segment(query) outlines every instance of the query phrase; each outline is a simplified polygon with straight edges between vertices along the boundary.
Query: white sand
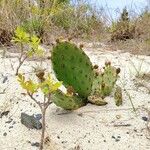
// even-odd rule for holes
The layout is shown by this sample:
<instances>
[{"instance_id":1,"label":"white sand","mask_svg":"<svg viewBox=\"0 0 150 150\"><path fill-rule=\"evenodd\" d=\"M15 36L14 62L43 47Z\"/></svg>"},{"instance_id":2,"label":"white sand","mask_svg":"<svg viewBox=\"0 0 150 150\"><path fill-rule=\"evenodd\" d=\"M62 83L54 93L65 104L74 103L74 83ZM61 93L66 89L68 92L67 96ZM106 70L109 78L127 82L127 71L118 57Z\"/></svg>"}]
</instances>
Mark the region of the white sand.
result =
<instances>
[{"instance_id":1,"label":"white sand","mask_svg":"<svg viewBox=\"0 0 150 150\"><path fill-rule=\"evenodd\" d=\"M150 72L150 57L146 56L134 56L128 53L122 53L118 51L112 52L105 52L100 48L88 48L86 51L94 65L95 63L103 67L106 60L110 60L114 66L122 68L118 84L130 94L134 105L137 110L137 116L133 110L127 94L123 90L123 106L117 107L112 96L105 98L109 105L103 106L97 106L89 104L71 113L65 114L65 111L52 104L47 111L46 120L47 121L46 136L49 136L51 140L45 144L45 150L150 150L150 133L147 128L150 123L142 120L143 115L149 118L147 108L150 112L150 95L145 87L137 88L134 83L134 79L136 74L133 64L138 69L142 61L141 72ZM33 146L27 141L34 142L39 142L41 131L32 129L30 130L20 123L20 115L22 111L28 114L40 113L38 106L35 105L29 97L21 94L23 91L20 87L13 72L12 66L16 68L16 58L0 58L0 93L6 88L5 94L0 94L0 112L8 110L11 112L7 115L0 118L0 150L35 150L39 148ZM31 66L40 65L40 62L28 61L22 66L22 72L25 72L27 77L32 75L28 73L33 71ZM52 69L51 68L48 60L41 64L46 68ZM3 84L3 76L8 76L8 80ZM6 123L10 118L14 120L10 123ZM9 127L14 123L13 128ZM6 136L2 135L6 132Z\"/></svg>"}]
</instances>

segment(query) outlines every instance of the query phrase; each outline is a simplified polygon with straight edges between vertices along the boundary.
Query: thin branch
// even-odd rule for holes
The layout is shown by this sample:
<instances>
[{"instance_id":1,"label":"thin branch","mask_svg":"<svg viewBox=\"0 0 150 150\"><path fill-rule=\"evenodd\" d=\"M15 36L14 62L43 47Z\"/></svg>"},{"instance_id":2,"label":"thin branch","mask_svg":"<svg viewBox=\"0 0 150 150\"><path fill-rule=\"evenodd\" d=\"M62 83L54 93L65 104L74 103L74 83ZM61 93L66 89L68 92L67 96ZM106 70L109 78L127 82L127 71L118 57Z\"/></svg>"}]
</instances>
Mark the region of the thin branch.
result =
<instances>
[{"instance_id":1,"label":"thin branch","mask_svg":"<svg viewBox=\"0 0 150 150\"><path fill-rule=\"evenodd\" d=\"M18 75L19 70L22 65L27 58L29 56L26 55L23 59L22 61L23 54L20 59L19 57L19 65L16 70L16 75Z\"/></svg>"},{"instance_id":2,"label":"thin branch","mask_svg":"<svg viewBox=\"0 0 150 150\"><path fill-rule=\"evenodd\" d=\"M43 148L45 135L46 121L45 117L46 115L46 111L48 107L52 102L50 100L50 93L48 96L44 95L44 102L42 103L38 102L33 96L34 95L28 92L28 94L33 101L40 107L42 114L42 132L41 137L40 150L44 149Z\"/></svg>"},{"instance_id":3,"label":"thin branch","mask_svg":"<svg viewBox=\"0 0 150 150\"><path fill-rule=\"evenodd\" d=\"M42 106L42 104L36 100L33 96L33 94L30 94L28 91L28 94L33 101L39 106L41 110L43 109Z\"/></svg>"}]
</instances>

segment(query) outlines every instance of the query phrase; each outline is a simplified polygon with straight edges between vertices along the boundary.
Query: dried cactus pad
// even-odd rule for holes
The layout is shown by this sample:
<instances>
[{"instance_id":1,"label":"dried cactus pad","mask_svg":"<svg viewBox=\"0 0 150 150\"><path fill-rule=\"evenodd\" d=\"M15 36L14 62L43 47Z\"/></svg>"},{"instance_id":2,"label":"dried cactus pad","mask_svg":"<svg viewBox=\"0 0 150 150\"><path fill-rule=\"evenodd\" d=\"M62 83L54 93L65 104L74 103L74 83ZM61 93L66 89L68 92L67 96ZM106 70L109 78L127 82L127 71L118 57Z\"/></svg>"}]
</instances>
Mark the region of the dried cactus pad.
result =
<instances>
[{"instance_id":1,"label":"dried cactus pad","mask_svg":"<svg viewBox=\"0 0 150 150\"><path fill-rule=\"evenodd\" d=\"M52 61L53 69L55 73L58 80L63 81L63 82L65 86L72 86L74 89L78 94L80 96L84 98L87 98L91 92L94 75L92 64L90 61L89 57L85 54L83 50L77 47L76 45L66 41L64 42L60 42L53 48L52 55Z\"/></svg>"}]
</instances>

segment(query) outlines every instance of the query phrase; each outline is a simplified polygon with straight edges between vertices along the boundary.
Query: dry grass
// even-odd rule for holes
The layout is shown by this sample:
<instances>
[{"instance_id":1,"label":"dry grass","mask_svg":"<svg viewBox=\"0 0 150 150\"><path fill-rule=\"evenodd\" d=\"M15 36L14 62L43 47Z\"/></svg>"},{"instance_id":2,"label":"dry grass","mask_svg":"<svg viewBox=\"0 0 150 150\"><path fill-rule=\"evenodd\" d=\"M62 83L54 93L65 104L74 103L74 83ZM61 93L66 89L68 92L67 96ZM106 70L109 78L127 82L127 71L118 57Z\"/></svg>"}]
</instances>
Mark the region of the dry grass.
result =
<instances>
[{"instance_id":1,"label":"dry grass","mask_svg":"<svg viewBox=\"0 0 150 150\"><path fill-rule=\"evenodd\" d=\"M56 38L61 37L67 38L71 37L79 41L94 41L103 42L107 43L112 50L123 50L128 51L134 54L143 54L150 55L150 10L146 9L141 13L137 16L131 17L130 12L129 14L127 9L125 13L120 13L120 17L117 21L112 20L108 20L113 24L108 26L107 22L109 17L106 14L106 9L99 8L98 10L82 1L76 5L71 5L68 3L54 3L54 0L50 1L46 0L44 5L39 4L38 6L32 3L28 3L28 0L12 0L8 2L8 0L0 0L0 8L1 6L0 15L0 43L3 44L9 45L12 37L14 33L14 29L18 26L23 26L25 30L31 34L35 34L41 38L44 44L49 44L53 42Z\"/></svg>"},{"instance_id":2,"label":"dry grass","mask_svg":"<svg viewBox=\"0 0 150 150\"><path fill-rule=\"evenodd\" d=\"M150 11L146 11L141 14L141 15L137 17L132 19L130 22L134 28L134 32L132 32L129 34L128 34L129 29L127 28L128 26L124 24L124 28L121 26L122 22L119 24L122 28L123 29L118 28L112 33L110 38L114 37L117 38L110 43L108 44L110 45L112 50L122 50L127 52L127 51L132 53L135 54L150 55L150 27L149 29L150 23ZM125 34L129 38L122 38L124 32L122 31L126 31Z\"/></svg>"},{"instance_id":3,"label":"dry grass","mask_svg":"<svg viewBox=\"0 0 150 150\"><path fill-rule=\"evenodd\" d=\"M146 42L139 39L129 39L131 40L121 41L117 41L109 43L109 46L111 50L120 50L124 52L129 52L133 54L147 55L148 57L150 54L150 45L146 43Z\"/></svg>"},{"instance_id":4,"label":"dry grass","mask_svg":"<svg viewBox=\"0 0 150 150\"><path fill-rule=\"evenodd\" d=\"M13 34L14 30L17 26L23 26L26 31L32 34L35 34L42 38L43 42L45 43L49 43L53 37L63 36L67 36L77 38L86 38L88 39L95 36L98 30L98 32L97 36L100 38L103 37L99 33L103 33L104 24L101 20L101 14L98 14L98 12L95 12L93 8L88 5L81 3L77 6L73 6L67 3L55 3L55 1L53 1L45 0L45 4L41 6L40 4L37 6L24 0L10 0L12 1L1 0L0 3L1 10L0 13L0 42L3 44L9 42ZM5 36L5 41L4 39Z\"/></svg>"}]
</instances>

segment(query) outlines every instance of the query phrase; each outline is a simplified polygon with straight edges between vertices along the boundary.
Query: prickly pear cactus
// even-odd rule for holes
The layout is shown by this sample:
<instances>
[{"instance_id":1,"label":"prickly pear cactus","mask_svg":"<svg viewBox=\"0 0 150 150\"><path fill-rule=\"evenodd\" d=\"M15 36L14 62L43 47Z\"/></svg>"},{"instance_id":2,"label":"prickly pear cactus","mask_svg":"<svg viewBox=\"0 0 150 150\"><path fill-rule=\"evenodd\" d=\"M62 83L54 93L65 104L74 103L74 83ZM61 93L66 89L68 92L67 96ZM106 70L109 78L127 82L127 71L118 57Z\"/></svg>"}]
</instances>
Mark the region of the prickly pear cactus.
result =
<instances>
[{"instance_id":1,"label":"prickly pear cactus","mask_svg":"<svg viewBox=\"0 0 150 150\"><path fill-rule=\"evenodd\" d=\"M92 87L94 75L93 68L89 58L84 52L81 47L79 49L76 45L66 41L65 42L61 42L57 41L57 43L55 47L53 48L51 60L52 60L53 69L55 73L58 80L63 81L64 85L67 86L72 86L78 95L83 98L87 98L90 95Z\"/></svg>"},{"instance_id":2,"label":"prickly pear cactus","mask_svg":"<svg viewBox=\"0 0 150 150\"><path fill-rule=\"evenodd\" d=\"M53 94L51 96L52 101L58 106L66 110L75 110L85 105L86 103L87 102L79 97L80 96L74 95L70 95L62 93L59 89L58 91L57 91Z\"/></svg>"},{"instance_id":3,"label":"prickly pear cactus","mask_svg":"<svg viewBox=\"0 0 150 150\"><path fill-rule=\"evenodd\" d=\"M110 62L106 63L105 62L104 72L96 72L95 74L95 78L93 82L92 91L91 95L92 94L93 95L97 95L103 98L109 95L112 91L117 80L119 72L120 72L120 71L119 67L117 70L115 67L112 67Z\"/></svg>"},{"instance_id":4,"label":"prickly pear cactus","mask_svg":"<svg viewBox=\"0 0 150 150\"><path fill-rule=\"evenodd\" d=\"M88 57L84 52L81 45L79 49L76 45L66 41L62 42L61 43L58 39L55 47L53 48L51 60L52 60L53 69L55 73L58 80L63 81L64 84L67 88L67 94L65 94L60 91L55 92L52 96L52 101L58 106L67 110L74 110L79 108L87 104L87 101L93 104L100 105L98 106L106 105L107 103L104 99L104 97L108 96L113 91L116 81L117 81L120 70L119 68L112 67L110 62L105 63L104 71L102 72L98 71L98 67L97 65L93 67ZM116 95L115 93L115 97L116 99Z\"/></svg>"}]
</instances>

